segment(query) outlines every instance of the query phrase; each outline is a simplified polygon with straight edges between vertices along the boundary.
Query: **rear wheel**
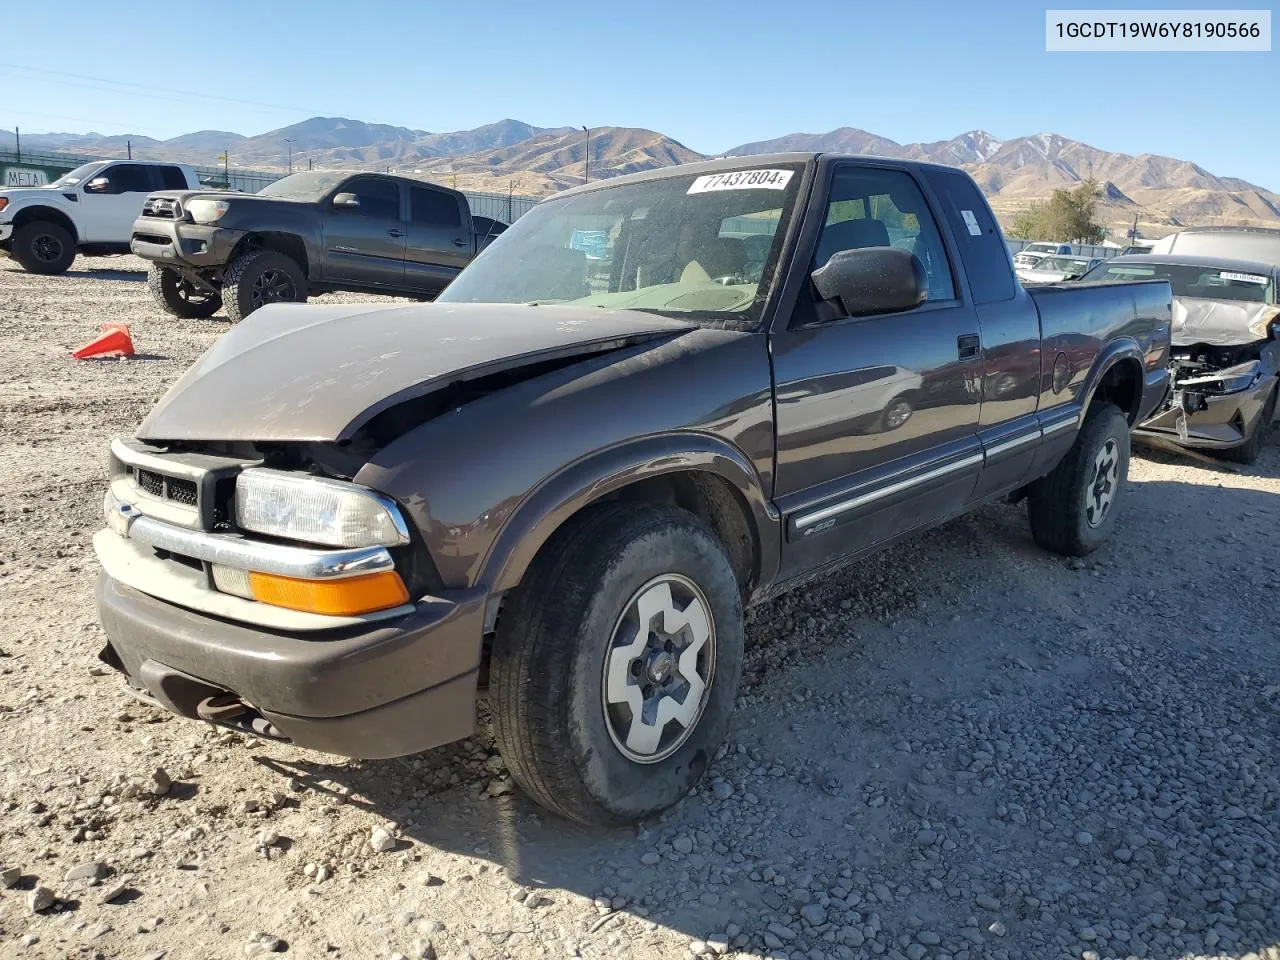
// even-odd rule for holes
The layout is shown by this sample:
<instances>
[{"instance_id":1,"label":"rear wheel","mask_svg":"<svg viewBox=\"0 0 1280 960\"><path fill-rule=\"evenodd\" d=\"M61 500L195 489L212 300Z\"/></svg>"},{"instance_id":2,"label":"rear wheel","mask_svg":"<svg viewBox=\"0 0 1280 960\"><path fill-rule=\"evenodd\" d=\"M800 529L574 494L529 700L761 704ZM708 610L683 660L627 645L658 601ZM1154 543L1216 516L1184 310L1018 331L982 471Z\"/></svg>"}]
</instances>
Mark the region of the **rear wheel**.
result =
<instances>
[{"instance_id":1,"label":"rear wheel","mask_svg":"<svg viewBox=\"0 0 1280 960\"><path fill-rule=\"evenodd\" d=\"M71 265L77 253L74 237L63 226L50 221L34 221L22 225L16 229L12 238L11 256L28 272L49 275L64 273Z\"/></svg>"},{"instance_id":2,"label":"rear wheel","mask_svg":"<svg viewBox=\"0 0 1280 960\"><path fill-rule=\"evenodd\" d=\"M228 317L234 324L261 307L275 302L305 302L307 298L306 278L300 266L285 254L271 250L251 250L236 258L226 269L223 276L222 298Z\"/></svg>"},{"instance_id":3,"label":"rear wheel","mask_svg":"<svg viewBox=\"0 0 1280 960\"><path fill-rule=\"evenodd\" d=\"M1084 556L1101 546L1114 527L1125 486L1130 455L1129 421L1117 406L1103 403L1091 408L1073 446L1054 470L1031 485L1028 492L1029 515L1033 537L1043 548L1069 556Z\"/></svg>"},{"instance_id":4,"label":"rear wheel","mask_svg":"<svg viewBox=\"0 0 1280 960\"><path fill-rule=\"evenodd\" d=\"M152 264L148 272L147 286L154 298L167 313L180 318L191 319L207 318L215 314L222 305L222 296L211 290L201 290L177 271L160 265Z\"/></svg>"},{"instance_id":5,"label":"rear wheel","mask_svg":"<svg viewBox=\"0 0 1280 960\"><path fill-rule=\"evenodd\" d=\"M623 824L655 814L680 800L701 778L725 734L742 666L743 624L738 584L723 548L698 518L682 510L648 504L610 503L589 509L556 534L502 610L493 646L490 677L498 746L517 783L539 803L568 818L588 824Z\"/></svg>"},{"instance_id":6,"label":"rear wheel","mask_svg":"<svg viewBox=\"0 0 1280 960\"><path fill-rule=\"evenodd\" d=\"M1249 436L1243 445L1217 451L1219 457L1229 461L1244 464L1252 464L1257 460L1271 432L1271 427L1277 403L1277 388L1273 388L1269 397Z\"/></svg>"}]
</instances>

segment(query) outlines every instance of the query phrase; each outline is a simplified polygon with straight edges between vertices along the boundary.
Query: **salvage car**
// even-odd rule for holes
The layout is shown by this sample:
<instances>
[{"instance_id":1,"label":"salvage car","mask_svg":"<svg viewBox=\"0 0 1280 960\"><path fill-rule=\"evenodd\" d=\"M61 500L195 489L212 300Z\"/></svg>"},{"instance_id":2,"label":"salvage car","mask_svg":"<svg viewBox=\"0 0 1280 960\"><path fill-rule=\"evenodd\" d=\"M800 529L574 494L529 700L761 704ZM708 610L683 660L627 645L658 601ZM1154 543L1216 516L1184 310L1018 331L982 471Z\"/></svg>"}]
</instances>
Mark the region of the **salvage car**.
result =
<instances>
[{"instance_id":1,"label":"salvage car","mask_svg":"<svg viewBox=\"0 0 1280 960\"><path fill-rule=\"evenodd\" d=\"M1090 258L1066 256L1049 256L1038 261L1033 267L1015 270L1017 277L1023 284L1033 284L1058 283L1077 279L1101 262L1099 258Z\"/></svg>"},{"instance_id":2,"label":"salvage car","mask_svg":"<svg viewBox=\"0 0 1280 960\"><path fill-rule=\"evenodd\" d=\"M180 318L208 318L222 308L233 323L272 302L302 302L312 295L344 290L433 298L495 237L507 228L501 221L472 215L465 194L438 185L389 175L338 171L306 171L284 177L252 195L221 191L159 191L148 197L132 227L131 251L151 262L147 285L160 307Z\"/></svg>"},{"instance_id":3,"label":"salvage car","mask_svg":"<svg viewBox=\"0 0 1280 960\"><path fill-rule=\"evenodd\" d=\"M175 712L309 748L368 759L414 753L473 733L477 694L489 698L499 747L516 783L547 808L584 823L628 823L668 808L698 783L724 737L743 664L744 608L997 498L1026 499L1035 542L1072 557L1094 551L1114 529L1125 495L1131 424L1145 419L1166 394L1171 299L1168 282L1022 289L991 210L967 173L933 164L828 155L786 154L690 164L583 185L538 204L481 254L431 305L269 305L229 331L170 388L133 435L112 442L97 601L108 643L101 655L141 697ZM762 264L743 247L742 219L770 244Z\"/></svg>"},{"instance_id":4,"label":"salvage car","mask_svg":"<svg viewBox=\"0 0 1280 960\"><path fill-rule=\"evenodd\" d=\"M1236 462L1251 463L1257 460L1270 432L1280 387L1280 344L1277 340L1277 290L1280 286L1280 269L1276 264L1212 257L1168 254L1119 257L1103 263L1080 280L1084 283L1147 279L1168 279L1174 296L1171 362L1172 393L1151 418L1141 423L1135 433L1186 447L1204 449Z\"/></svg>"},{"instance_id":5,"label":"salvage car","mask_svg":"<svg viewBox=\"0 0 1280 960\"><path fill-rule=\"evenodd\" d=\"M1033 268L1035 264L1047 257L1058 255L1070 255L1072 251L1070 244L1050 242L1034 242L1019 250L1014 256L1014 263L1015 269L1028 269Z\"/></svg>"},{"instance_id":6,"label":"salvage car","mask_svg":"<svg viewBox=\"0 0 1280 960\"><path fill-rule=\"evenodd\" d=\"M1280 229L1264 227L1207 226L1203 227L1191 227L1153 242L1152 248L1147 252L1158 255L1198 256L1221 257L1275 264L1280 263Z\"/></svg>"}]
</instances>

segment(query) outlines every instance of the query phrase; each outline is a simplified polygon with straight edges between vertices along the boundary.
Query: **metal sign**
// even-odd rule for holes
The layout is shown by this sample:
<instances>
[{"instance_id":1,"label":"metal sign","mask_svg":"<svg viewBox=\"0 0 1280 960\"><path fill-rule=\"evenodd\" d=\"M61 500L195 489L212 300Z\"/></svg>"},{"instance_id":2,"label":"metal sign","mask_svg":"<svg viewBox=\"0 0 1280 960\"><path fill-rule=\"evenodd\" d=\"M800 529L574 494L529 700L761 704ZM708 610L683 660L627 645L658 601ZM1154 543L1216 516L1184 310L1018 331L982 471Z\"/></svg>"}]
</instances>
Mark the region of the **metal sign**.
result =
<instances>
[{"instance_id":1,"label":"metal sign","mask_svg":"<svg viewBox=\"0 0 1280 960\"><path fill-rule=\"evenodd\" d=\"M36 187L46 185L49 181L47 172L43 169L27 167L10 166L3 168L3 178L0 182L6 188Z\"/></svg>"}]
</instances>

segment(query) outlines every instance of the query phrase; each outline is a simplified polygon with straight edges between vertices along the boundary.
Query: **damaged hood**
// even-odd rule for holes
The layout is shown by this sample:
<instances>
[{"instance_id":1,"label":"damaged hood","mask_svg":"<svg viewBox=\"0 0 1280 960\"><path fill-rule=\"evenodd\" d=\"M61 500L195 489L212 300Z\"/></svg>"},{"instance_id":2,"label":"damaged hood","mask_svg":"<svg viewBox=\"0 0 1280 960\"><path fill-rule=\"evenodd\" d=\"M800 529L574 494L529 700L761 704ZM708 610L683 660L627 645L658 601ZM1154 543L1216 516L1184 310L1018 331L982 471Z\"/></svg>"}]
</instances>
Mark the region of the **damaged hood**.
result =
<instances>
[{"instance_id":1,"label":"damaged hood","mask_svg":"<svg viewBox=\"0 0 1280 960\"><path fill-rule=\"evenodd\" d=\"M1221 301L1174 296L1172 316L1172 343L1176 346L1188 346L1201 343L1216 346L1236 346L1269 339L1268 327L1280 314L1280 306L1240 301Z\"/></svg>"},{"instance_id":2,"label":"damaged hood","mask_svg":"<svg viewBox=\"0 0 1280 960\"><path fill-rule=\"evenodd\" d=\"M552 305L484 304L428 304L407 306L275 304L262 308L231 329L174 383L139 427L138 438L154 441L330 441L347 439L381 411L454 383L550 360L591 355L647 339L673 336L694 328L690 324L645 313Z\"/></svg>"}]
</instances>

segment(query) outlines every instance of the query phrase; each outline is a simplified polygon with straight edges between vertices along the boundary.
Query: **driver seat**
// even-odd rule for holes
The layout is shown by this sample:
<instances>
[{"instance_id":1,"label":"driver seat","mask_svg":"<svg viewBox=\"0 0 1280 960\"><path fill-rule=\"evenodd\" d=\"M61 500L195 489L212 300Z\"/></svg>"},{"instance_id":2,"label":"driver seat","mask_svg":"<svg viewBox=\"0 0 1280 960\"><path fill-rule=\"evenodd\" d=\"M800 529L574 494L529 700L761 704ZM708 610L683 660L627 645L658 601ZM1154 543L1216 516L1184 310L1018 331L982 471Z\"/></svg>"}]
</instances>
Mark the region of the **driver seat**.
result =
<instances>
[{"instance_id":1,"label":"driver seat","mask_svg":"<svg viewBox=\"0 0 1280 960\"><path fill-rule=\"evenodd\" d=\"M729 237L717 237L707 243L699 253L698 259L692 260L684 267L680 277L680 282L709 282L723 276L744 276L746 261L746 252L741 240Z\"/></svg>"}]
</instances>

